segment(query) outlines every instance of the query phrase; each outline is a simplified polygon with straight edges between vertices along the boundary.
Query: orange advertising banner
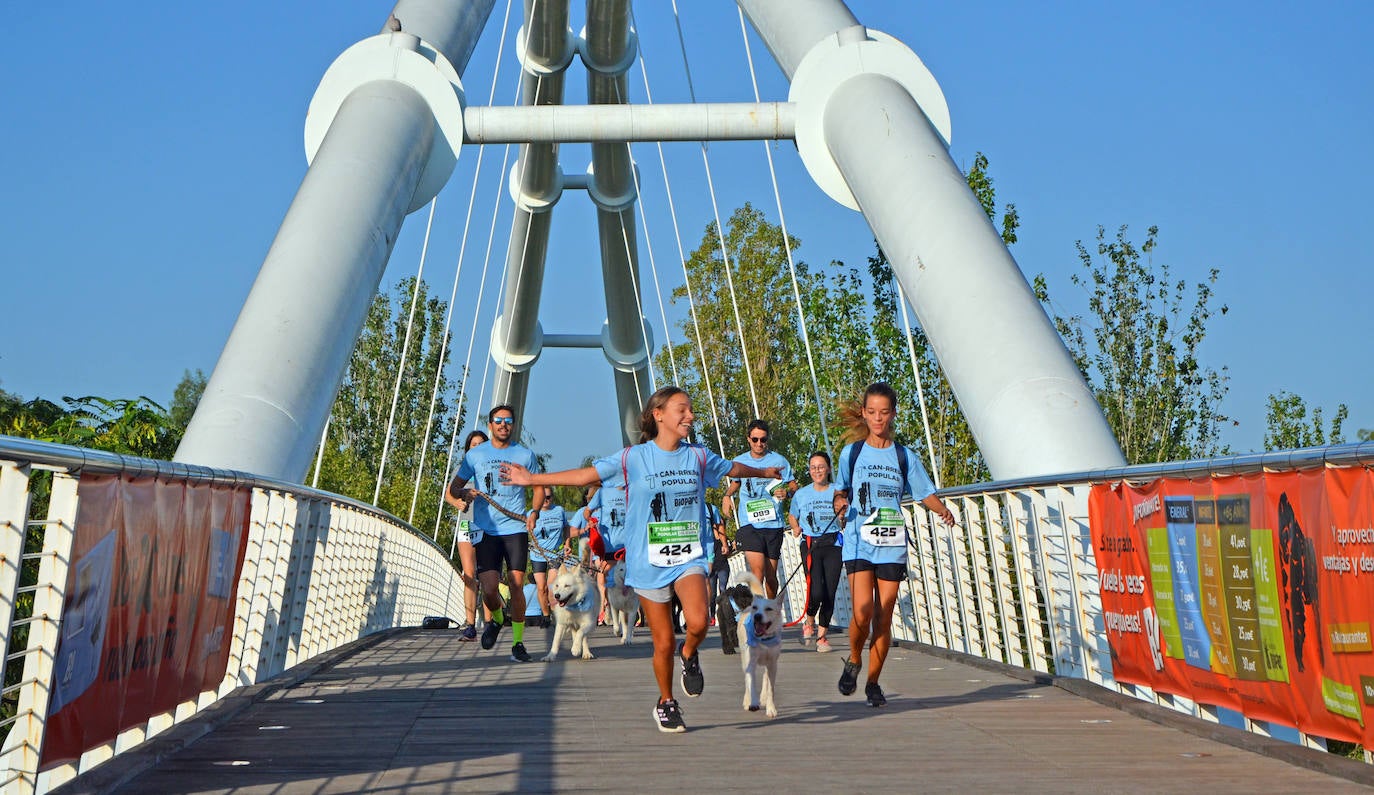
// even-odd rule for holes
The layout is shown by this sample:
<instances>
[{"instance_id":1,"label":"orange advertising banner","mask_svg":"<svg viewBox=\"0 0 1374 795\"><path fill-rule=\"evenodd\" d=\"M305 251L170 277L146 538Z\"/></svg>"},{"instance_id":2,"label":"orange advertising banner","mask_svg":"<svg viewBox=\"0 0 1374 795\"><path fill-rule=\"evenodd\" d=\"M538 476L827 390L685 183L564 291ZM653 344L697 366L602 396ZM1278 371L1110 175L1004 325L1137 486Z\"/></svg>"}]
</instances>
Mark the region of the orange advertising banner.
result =
<instances>
[{"instance_id":1,"label":"orange advertising banner","mask_svg":"<svg viewBox=\"0 0 1374 795\"><path fill-rule=\"evenodd\" d=\"M41 765L44 769L78 759L83 751L114 739L119 733L221 684L227 668L238 581L247 542L250 489L115 475L81 475L79 503Z\"/></svg>"},{"instance_id":2,"label":"orange advertising banner","mask_svg":"<svg viewBox=\"0 0 1374 795\"><path fill-rule=\"evenodd\" d=\"M1094 486L1090 500L1090 522L1106 628L1116 679L1238 711L1251 718L1282 723L1324 738L1374 745L1374 727L1366 718L1374 703L1374 474L1363 468L1331 469L1195 479L1160 479L1138 487L1117 483Z\"/></svg>"}]
</instances>

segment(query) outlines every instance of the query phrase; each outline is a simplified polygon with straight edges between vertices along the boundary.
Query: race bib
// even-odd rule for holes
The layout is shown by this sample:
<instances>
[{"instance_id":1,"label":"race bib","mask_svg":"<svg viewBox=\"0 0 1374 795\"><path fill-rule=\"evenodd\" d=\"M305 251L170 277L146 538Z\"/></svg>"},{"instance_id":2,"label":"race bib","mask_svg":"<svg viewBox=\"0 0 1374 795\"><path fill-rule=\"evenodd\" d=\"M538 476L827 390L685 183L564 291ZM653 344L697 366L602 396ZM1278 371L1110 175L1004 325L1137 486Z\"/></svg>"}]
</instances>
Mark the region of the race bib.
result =
<instances>
[{"instance_id":1,"label":"race bib","mask_svg":"<svg viewBox=\"0 0 1374 795\"><path fill-rule=\"evenodd\" d=\"M775 502L769 498L759 498L761 499L750 500L745 503L745 511L750 524L756 524L776 521L777 517Z\"/></svg>"},{"instance_id":2,"label":"race bib","mask_svg":"<svg viewBox=\"0 0 1374 795\"><path fill-rule=\"evenodd\" d=\"M866 518L861 530L861 538L866 542L874 546L887 547L903 546L905 542L905 520L899 508L878 508L873 514Z\"/></svg>"},{"instance_id":3,"label":"race bib","mask_svg":"<svg viewBox=\"0 0 1374 795\"><path fill-rule=\"evenodd\" d=\"M474 544L479 543L482 537L482 532L479 528L474 527L469 519L459 518L456 523L455 540L458 542L462 542Z\"/></svg>"},{"instance_id":4,"label":"race bib","mask_svg":"<svg viewBox=\"0 0 1374 795\"><path fill-rule=\"evenodd\" d=\"M700 526L694 522L650 522L647 529L649 560L650 564L656 567L674 567L701 557L704 551L700 543Z\"/></svg>"}]
</instances>

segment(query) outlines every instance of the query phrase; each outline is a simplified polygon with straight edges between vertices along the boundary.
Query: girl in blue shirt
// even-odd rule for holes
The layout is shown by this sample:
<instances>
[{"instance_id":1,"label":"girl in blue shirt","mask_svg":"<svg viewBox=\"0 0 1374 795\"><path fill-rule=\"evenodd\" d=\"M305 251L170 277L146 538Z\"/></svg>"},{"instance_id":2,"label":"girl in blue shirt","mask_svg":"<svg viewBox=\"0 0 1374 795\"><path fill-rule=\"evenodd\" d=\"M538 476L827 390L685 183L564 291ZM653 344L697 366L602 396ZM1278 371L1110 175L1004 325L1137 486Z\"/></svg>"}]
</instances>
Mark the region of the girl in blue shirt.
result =
<instances>
[{"instance_id":1,"label":"girl in blue shirt","mask_svg":"<svg viewBox=\"0 0 1374 795\"><path fill-rule=\"evenodd\" d=\"M933 485L914 455L898 450L892 435L897 402L895 390L882 381L868 386L861 403L850 403L842 412L847 443L837 461L834 510L845 521L843 555L850 586L853 613L850 624L850 656L846 661L837 687L842 695L850 695L856 690L862 650L871 636L870 662L865 693L869 706L880 707L887 702L878 682L891 642L891 623L901 581L907 577L906 548L908 543L906 523L900 506L903 495L909 493L951 526L955 520L952 513L934 493ZM900 465L905 458L905 471Z\"/></svg>"},{"instance_id":2,"label":"girl in blue shirt","mask_svg":"<svg viewBox=\"0 0 1374 795\"><path fill-rule=\"evenodd\" d=\"M760 469L724 459L698 445L687 443L694 419L690 397L682 389L670 386L658 390L649 399L640 418L641 443L596 461L593 466L559 472L535 474L516 464L503 465L502 478L515 485L592 485L622 474L626 482L627 514L625 523L626 583L636 590L654 645L653 668L661 694L652 714L661 732L683 732L686 728L672 690L674 639L671 598L675 593L681 602L686 639L676 650L683 662L682 685L688 696L698 696L705 686L697 651L707 632L707 551L713 539L706 517L705 488L717 484L724 476L780 478L779 467Z\"/></svg>"},{"instance_id":3,"label":"girl in blue shirt","mask_svg":"<svg viewBox=\"0 0 1374 795\"><path fill-rule=\"evenodd\" d=\"M801 538L801 557L807 573L808 592L803 633L804 640L815 634L817 651L824 653L832 650L827 637L842 569L841 549L839 545L840 529L834 509L835 488L830 481L831 464L828 453L818 451L811 454L808 461L808 470L813 483L796 491L790 505L788 519L793 535Z\"/></svg>"}]
</instances>

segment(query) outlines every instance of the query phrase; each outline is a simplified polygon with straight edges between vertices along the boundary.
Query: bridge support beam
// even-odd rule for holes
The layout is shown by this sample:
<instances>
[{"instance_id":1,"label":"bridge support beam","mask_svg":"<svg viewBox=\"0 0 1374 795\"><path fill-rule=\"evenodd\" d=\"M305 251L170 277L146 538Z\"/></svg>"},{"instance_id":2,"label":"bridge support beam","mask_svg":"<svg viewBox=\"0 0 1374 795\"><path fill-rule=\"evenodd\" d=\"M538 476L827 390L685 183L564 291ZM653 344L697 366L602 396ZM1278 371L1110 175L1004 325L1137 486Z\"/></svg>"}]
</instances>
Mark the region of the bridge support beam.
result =
<instances>
[{"instance_id":1,"label":"bridge support beam","mask_svg":"<svg viewBox=\"0 0 1374 795\"><path fill-rule=\"evenodd\" d=\"M1120 466L1124 459L1094 397L1006 247L948 153L938 125L949 128L942 95L916 57L890 37L862 28L841 0L795 0L786 4L762 0L737 0L792 83L792 96L798 101L797 140L808 169L828 193L863 213L909 299L967 418L994 478L1001 479ZM809 148L809 135L823 145Z\"/></svg>"},{"instance_id":2,"label":"bridge support beam","mask_svg":"<svg viewBox=\"0 0 1374 795\"><path fill-rule=\"evenodd\" d=\"M428 202L449 177L462 141L462 110L457 74L464 68L495 0L399 0L392 13L399 26L353 46L326 73L307 118L307 146L314 157L268 253L176 455L176 461L239 470L298 483L305 476L405 214Z\"/></svg>"}]
</instances>

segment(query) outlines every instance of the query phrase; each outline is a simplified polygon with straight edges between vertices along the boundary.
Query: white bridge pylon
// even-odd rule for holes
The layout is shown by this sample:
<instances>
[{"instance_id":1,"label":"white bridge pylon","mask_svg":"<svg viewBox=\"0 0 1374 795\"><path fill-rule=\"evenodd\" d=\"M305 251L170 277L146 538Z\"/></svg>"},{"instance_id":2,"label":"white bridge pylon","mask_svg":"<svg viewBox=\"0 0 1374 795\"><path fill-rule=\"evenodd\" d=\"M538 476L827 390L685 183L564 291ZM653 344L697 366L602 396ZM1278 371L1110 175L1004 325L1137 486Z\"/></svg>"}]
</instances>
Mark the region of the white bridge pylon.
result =
<instances>
[{"instance_id":1,"label":"white bridge pylon","mask_svg":"<svg viewBox=\"0 0 1374 795\"><path fill-rule=\"evenodd\" d=\"M545 347L600 347L614 371L623 440L634 441L639 411L650 390L652 335L642 309L636 226L637 183L629 141L794 139L808 174L837 202L863 212L928 337L996 479L1097 469L1125 463L1089 388L948 151L949 117L939 86L915 54L893 38L860 25L842 0L737 0L791 83L787 102L629 105L626 75L638 53L630 0L586 0L586 27L580 36L569 29L570 0L525 0L526 19L518 35L522 84L518 107L468 107L460 79L495 0L399 0L382 32L349 48L329 67L312 102L305 127L309 168L263 264L174 459L299 482L306 472L405 216L428 203L446 183L465 143L520 143L508 184L515 204L501 313L492 327L490 351L498 370L493 403L511 403L521 418L531 369ZM596 206L607 319L599 333L544 335L538 318L553 210L568 189L583 190ZM588 106L563 106L563 81L575 56L586 68ZM590 142L591 165L565 174L557 148L564 142Z\"/></svg>"}]
</instances>

